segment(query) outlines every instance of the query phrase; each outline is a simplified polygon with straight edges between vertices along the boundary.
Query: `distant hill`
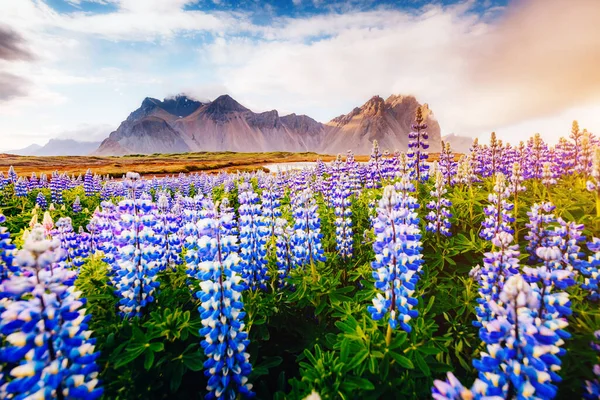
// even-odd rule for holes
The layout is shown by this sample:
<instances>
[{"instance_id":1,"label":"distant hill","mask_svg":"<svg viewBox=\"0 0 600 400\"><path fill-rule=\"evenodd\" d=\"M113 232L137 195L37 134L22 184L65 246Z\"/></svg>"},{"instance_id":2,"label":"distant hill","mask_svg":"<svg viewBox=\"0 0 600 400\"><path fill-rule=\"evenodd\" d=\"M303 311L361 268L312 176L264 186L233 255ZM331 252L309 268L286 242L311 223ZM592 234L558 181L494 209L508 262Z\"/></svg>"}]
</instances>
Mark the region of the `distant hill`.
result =
<instances>
[{"instance_id":1,"label":"distant hill","mask_svg":"<svg viewBox=\"0 0 600 400\"><path fill-rule=\"evenodd\" d=\"M95 151L101 143L99 142L86 142L69 139L50 139L46 145L42 146L35 144L26 147L22 149L7 151L5 152L12 154L30 156L72 156L87 155Z\"/></svg>"},{"instance_id":2,"label":"distant hill","mask_svg":"<svg viewBox=\"0 0 600 400\"><path fill-rule=\"evenodd\" d=\"M255 113L242 105L228 95L223 95L210 102L203 103L182 95L162 101L147 97L138 109L132 112L126 120L102 142L95 154L108 155L167 153L198 151L227 151L250 152L278 151L344 153L350 149L357 154L370 154L373 140L378 140L382 149L407 151L408 135L417 107L421 106L413 96L392 96L384 101L380 96L375 96L361 107L355 108L351 113L336 118L327 124L323 124L305 115L292 114L281 117L277 110ZM426 103L423 107L427 120L431 151L440 151L440 127Z\"/></svg>"}]
</instances>

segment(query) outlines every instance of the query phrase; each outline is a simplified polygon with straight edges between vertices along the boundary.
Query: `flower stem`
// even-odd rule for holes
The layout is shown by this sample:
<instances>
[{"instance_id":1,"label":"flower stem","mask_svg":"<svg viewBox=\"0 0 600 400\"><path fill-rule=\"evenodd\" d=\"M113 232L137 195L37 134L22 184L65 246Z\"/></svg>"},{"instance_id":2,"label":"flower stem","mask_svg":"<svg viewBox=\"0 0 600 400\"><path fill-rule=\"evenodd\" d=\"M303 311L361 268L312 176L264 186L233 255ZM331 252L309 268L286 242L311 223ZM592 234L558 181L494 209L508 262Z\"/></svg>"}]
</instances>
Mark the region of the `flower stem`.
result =
<instances>
[{"instance_id":1,"label":"flower stem","mask_svg":"<svg viewBox=\"0 0 600 400\"><path fill-rule=\"evenodd\" d=\"M389 323L387 327L386 338L386 345L389 347L391 343L392 337L392 329L390 324Z\"/></svg>"}]
</instances>

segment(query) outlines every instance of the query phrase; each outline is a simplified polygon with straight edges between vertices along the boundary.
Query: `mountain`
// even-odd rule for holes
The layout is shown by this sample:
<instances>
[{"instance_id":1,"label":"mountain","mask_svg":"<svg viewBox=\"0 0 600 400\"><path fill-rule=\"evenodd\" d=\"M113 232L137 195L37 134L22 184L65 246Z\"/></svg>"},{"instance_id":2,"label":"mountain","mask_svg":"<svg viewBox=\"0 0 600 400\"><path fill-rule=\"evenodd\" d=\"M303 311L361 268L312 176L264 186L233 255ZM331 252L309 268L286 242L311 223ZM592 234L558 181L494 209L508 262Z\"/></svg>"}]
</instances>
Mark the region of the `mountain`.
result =
<instances>
[{"instance_id":1,"label":"mountain","mask_svg":"<svg viewBox=\"0 0 600 400\"><path fill-rule=\"evenodd\" d=\"M468 154L473 141L472 137L461 136L454 134L450 134L442 137L442 141L450 143L451 148L454 153Z\"/></svg>"},{"instance_id":2,"label":"mountain","mask_svg":"<svg viewBox=\"0 0 600 400\"><path fill-rule=\"evenodd\" d=\"M203 103L181 95L162 101L147 97L138 109L132 112L124 122L101 143L95 154L104 155L171 153L198 151L230 151L247 152L288 151L299 152L310 151L336 153L351 150L358 154L370 154L373 140L378 140L382 149L397 150L407 150L408 135L416 110L420 105L413 96L392 96L386 100L376 96L361 107L326 124L318 122L308 116L292 114L280 116L277 110L256 113L245 107L228 95L223 95L210 102ZM428 107L424 105L432 151L439 151L440 132L439 125Z\"/></svg>"},{"instance_id":3,"label":"mountain","mask_svg":"<svg viewBox=\"0 0 600 400\"><path fill-rule=\"evenodd\" d=\"M374 96L361 107L354 108L350 113L336 117L327 124L329 128L322 147L323 152L332 154L350 150L357 154L370 154L373 140L377 140L381 149L393 151L398 150L407 151L409 141L408 134L411 130L417 108L421 106L413 96L406 96L392 95L385 100L378 96ZM429 136L430 151L436 152L440 151L440 129L439 124L433 115L427 104L423 104L422 108Z\"/></svg>"},{"instance_id":4,"label":"mountain","mask_svg":"<svg viewBox=\"0 0 600 400\"><path fill-rule=\"evenodd\" d=\"M42 146L35 144L29 146L23 149L11 151L8 151L8 153L20 155L33 156L74 156L87 155L95 151L101 143L99 142L84 142L71 139L50 139L46 145Z\"/></svg>"},{"instance_id":5,"label":"mountain","mask_svg":"<svg viewBox=\"0 0 600 400\"><path fill-rule=\"evenodd\" d=\"M36 151L42 148L43 147L37 144L32 144L22 149L12 150L6 151L6 153L18 155L27 156L34 155Z\"/></svg>"}]
</instances>

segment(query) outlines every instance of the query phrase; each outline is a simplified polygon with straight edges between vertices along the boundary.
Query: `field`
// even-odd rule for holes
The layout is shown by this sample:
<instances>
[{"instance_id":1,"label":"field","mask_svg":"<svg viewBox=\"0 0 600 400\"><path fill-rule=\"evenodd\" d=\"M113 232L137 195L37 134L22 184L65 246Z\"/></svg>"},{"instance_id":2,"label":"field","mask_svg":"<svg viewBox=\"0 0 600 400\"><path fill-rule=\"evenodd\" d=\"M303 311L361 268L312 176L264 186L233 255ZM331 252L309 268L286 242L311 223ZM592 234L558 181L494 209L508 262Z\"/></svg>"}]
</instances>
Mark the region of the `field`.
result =
<instances>
[{"instance_id":1,"label":"field","mask_svg":"<svg viewBox=\"0 0 600 400\"><path fill-rule=\"evenodd\" d=\"M15 167L19 173L28 176L32 173L44 173L48 175L55 171L73 175L85 174L88 168L95 174L121 177L126 171L135 171L143 175L162 175L206 171L249 171L261 169L262 165L270 163L315 161L319 159L326 161L334 160L335 156L312 153L295 153L283 152L261 153L209 152L196 153L140 155L114 156L21 156L6 154L0 154L0 169L6 170L11 166ZM368 157L356 157L360 161L367 161Z\"/></svg>"},{"instance_id":2,"label":"field","mask_svg":"<svg viewBox=\"0 0 600 400\"><path fill-rule=\"evenodd\" d=\"M594 136L579 132L551 147L537 135L519 146L501 145L493 136L490 144L474 145L471 154L456 158L449 148L429 159L418 122L409 154L384 154L375 146L365 165L350 156L338 158L313 154L268 153L264 154L220 153L115 157L3 157L1 166L15 166L1 179L0 286L0 398L137 399L257 398L262 399L548 399L599 398L600 317L598 287L600 219L600 149ZM315 168L274 174L259 169L227 173L272 162L315 161ZM192 171L200 173L154 178L146 177ZM123 180L107 180L103 175L123 176Z\"/></svg>"}]
</instances>

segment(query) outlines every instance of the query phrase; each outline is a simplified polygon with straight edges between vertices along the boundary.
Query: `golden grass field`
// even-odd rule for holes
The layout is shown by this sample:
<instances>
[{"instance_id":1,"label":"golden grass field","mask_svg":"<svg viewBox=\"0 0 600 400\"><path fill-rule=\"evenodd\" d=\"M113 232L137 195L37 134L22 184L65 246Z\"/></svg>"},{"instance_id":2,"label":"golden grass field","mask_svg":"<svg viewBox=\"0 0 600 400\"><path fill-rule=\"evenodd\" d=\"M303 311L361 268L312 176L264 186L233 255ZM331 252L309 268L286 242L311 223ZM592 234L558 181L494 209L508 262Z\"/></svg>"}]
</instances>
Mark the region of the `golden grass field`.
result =
<instances>
[{"instance_id":1,"label":"golden grass field","mask_svg":"<svg viewBox=\"0 0 600 400\"><path fill-rule=\"evenodd\" d=\"M77 175L85 173L88 168L94 173L116 177L121 177L126 171L133 171L145 175L165 175L203 171L207 172L230 171L250 171L262 169L264 164L291 162L311 162L320 159L325 162L333 161L337 156L320 154L309 152L302 153L282 152L250 153L222 152L198 152L194 153L112 156L20 156L9 154L0 154L0 171L7 171L11 164L20 176L29 176L32 172L50 174L54 171ZM355 156L356 160L361 162L368 161L369 156ZM428 161L433 161L438 159L439 154L431 154Z\"/></svg>"}]
</instances>

